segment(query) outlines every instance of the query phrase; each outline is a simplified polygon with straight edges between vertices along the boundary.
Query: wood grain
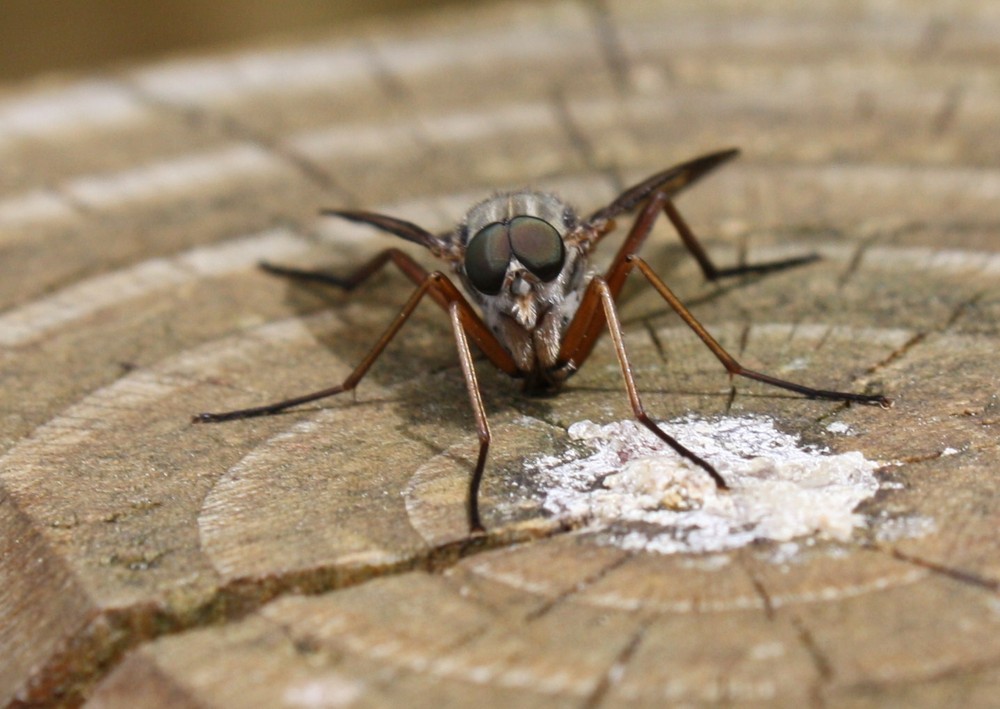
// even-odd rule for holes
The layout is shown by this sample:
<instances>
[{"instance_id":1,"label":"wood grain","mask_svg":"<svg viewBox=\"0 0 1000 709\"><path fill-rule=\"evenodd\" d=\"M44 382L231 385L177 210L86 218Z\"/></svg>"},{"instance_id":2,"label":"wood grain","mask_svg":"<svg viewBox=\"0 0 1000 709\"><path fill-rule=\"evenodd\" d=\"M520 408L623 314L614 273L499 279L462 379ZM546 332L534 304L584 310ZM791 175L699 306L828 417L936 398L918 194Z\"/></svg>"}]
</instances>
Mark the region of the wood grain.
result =
<instances>
[{"instance_id":1,"label":"wood grain","mask_svg":"<svg viewBox=\"0 0 1000 709\"><path fill-rule=\"evenodd\" d=\"M326 39L185 59L110 74L8 89L0 98L0 402L0 704L118 706L613 706L732 703L789 706L991 706L1000 690L1000 496L996 482L1000 399L994 356L1000 344L1000 141L996 140L1000 19L989 2L730 3L629 1L491 5L428 16L413 22L349 26ZM622 312L639 382L654 416L761 414L805 440L884 461L882 491L861 509L869 523L848 542L800 539L793 552L769 542L707 557L633 553L544 516L525 460L566 450L569 423L629 418L612 350L605 342L561 397L526 400L504 376L479 366L495 440L481 498L488 539L465 540L463 495L476 443L446 317L425 305L358 390L356 401L331 401L280 417L193 427L191 413L252 405L327 385L344 377L407 297L406 279L388 272L350 297L281 282L253 268L259 259L342 271L389 243L363 229L317 217L318 206L380 209L437 230L450 227L472 203L499 189L528 185L557 191L586 212L605 204L622 185L703 151L740 145L745 157L682 198L681 207L720 264L819 251L825 259L798 270L709 286L664 227L645 254L710 329L748 365L822 386L882 389L896 401L892 411L800 400L748 382L734 384L649 289L630 289Z\"/></svg>"}]
</instances>

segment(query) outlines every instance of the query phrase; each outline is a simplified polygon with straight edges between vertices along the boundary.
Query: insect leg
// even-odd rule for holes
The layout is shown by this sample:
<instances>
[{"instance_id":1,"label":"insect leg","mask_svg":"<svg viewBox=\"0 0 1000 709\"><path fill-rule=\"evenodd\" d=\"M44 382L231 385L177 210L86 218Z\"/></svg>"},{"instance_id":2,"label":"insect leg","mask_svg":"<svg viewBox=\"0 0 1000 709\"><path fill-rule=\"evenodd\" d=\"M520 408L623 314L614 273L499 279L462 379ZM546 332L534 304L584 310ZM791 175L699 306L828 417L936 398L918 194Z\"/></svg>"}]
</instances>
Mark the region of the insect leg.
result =
<instances>
[{"instance_id":1,"label":"insect leg","mask_svg":"<svg viewBox=\"0 0 1000 709\"><path fill-rule=\"evenodd\" d=\"M394 264L413 281L418 284L428 276L427 271L420 266L407 254L395 248L390 248L381 252L348 276L338 276L324 272L292 268L262 262L258 265L268 273L303 281L309 281L334 286L346 291L352 291L390 262Z\"/></svg>"},{"instance_id":2,"label":"insect leg","mask_svg":"<svg viewBox=\"0 0 1000 709\"><path fill-rule=\"evenodd\" d=\"M511 356L496 339L454 285L441 273L435 272L426 275L404 305L397 316L357 367L338 385L303 395L260 406L223 412L196 414L192 420L197 423L216 422L276 414L289 408L336 395L355 388L385 348L409 318L425 294L429 294L440 305L449 310L453 307L460 309L467 333L498 368L512 376L517 376L521 374Z\"/></svg>"},{"instance_id":3,"label":"insect leg","mask_svg":"<svg viewBox=\"0 0 1000 709\"><path fill-rule=\"evenodd\" d=\"M883 407L891 406L890 400L882 395L871 395L812 388L748 369L738 363L708 332L679 299L645 261L636 255L627 257L627 264L637 267L660 295L706 345L731 375L736 375L755 380L802 394L810 398L814 398L871 404L877 404Z\"/></svg>"},{"instance_id":4,"label":"insect leg","mask_svg":"<svg viewBox=\"0 0 1000 709\"><path fill-rule=\"evenodd\" d=\"M565 331L558 359L563 366L572 371L583 365L604 330L603 323L600 319L601 298L595 289L595 283L591 281L581 300L572 321ZM603 279L612 299L616 300L632 267L627 258L639 249L649 234L662 207L664 196L660 192L647 201L637 216L627 236L616 254Z\"/></svg>"},{"instance_id":5,"label":"insect leg","mask_svg":"<svg viewBox=\"0 0 1000 709\"><path fill-rule=\"evenodd\" d=\"M608 285L601 277L595 277L591 283L600 299L605 320L612 339L624 380L631 407L638 421L682 456L704 469L712 478L720 490L728 487L725 481L714 467L661 429L645 412L634 379L631 366L624 343L622 328L616 310L614 298Z\"/></svg>"},{"instance_id":6,"label":"insect leg","mask_svg":"<svg viewBox=\"0 0 1000 709\"><path fill-rule=\"evenodd\" d=\"M656 201L674 225L685 245L698 262L706 278L710 280L748 273L764 273L792 267L811 262L819 258L816 253L772 262L721 269L717 268L672 203L673 196L695 182L712 170L736 156L739 152L733 148L704 155L667 169L627 189L610 204L591 215L587 221L593 229L594 240L602 238L613 228L613 219L619 214L631 211L641 205ZM633 253L638 249L653 224L651 219L645 227L645 231L629 247ZM608 281L614 293L614 284ZM637 223L644 218L639 216Z\"/></svg>"},{"instance_id":7,"label":"insect leg","mask_svg":"<svg viewBox=\"0 0 1000 709\"><path fill-rule=\"evenodd\" d=\"M682 241L698 263L706 279L711 280L738 275L754 273L767 273L810 263L820 258L818 254L811 254L774 261L740 266L721 269L716 267L693 232L678 211L670 198L665 195L661 197L663 210L675 228Z\"/></svg>"},{"instance_id":8,"label":"insect leg","mask_svg":"<svg viewBox=\"0 0 1000 709\"><path fill-rule=\"evenodd\" d=\"M217 422L275 414L292 407L332 396L354 388L362 378L387 345L410 316L428 289L431 282L429 277L413 292L395 319L360 363L343 382L335 386L261 406L216 413L201 413L194 416L193 421L197 423Z\"/></svg>"},{"instance_id":9,"label":"insect leg","mask_svg":"<svg viewBox=\"0 0 1000 709\"><path fill-rule=\"evenodd\" d=\"M604 279L613 299L617 299L633 266L632 260L650 233L661 210L671 219L684 242L701 266L706 278L711 279L749 272L761 272L785 268L814 260L815 256L808 256L770 263L727 269L717 269L678 212L665 192L654 192L648 199L636 217L630 230L607 270ZM559 360L571 370L580 367L589 355L603 331L602 324L593 317L600 307L600 297L588 291L583 297L572 322L565 332Z\"/></svg>"},{"instance_id":10,"label":"insect leg","mask_svg":"<svg viewBox=\"0 0 1000 709\"><path fill-rule=\"evenodd\" d=\"M456 301L451 304L448 309L455 337L460 363L473 411L480 446L476 466L470 481L467 500L470 531L474 533L484 531L479 514L478 493L491 439L491 435L483 404L481 392L477 379L472 356L466 334L462 311Z\"/></svg>"},{"instance_id":11,"label":"insect leg","mask_svg":"<svg viewBox=\"0 0 1000 709\"><path fill-rule=\"evenodd\" d=\"M432 272L423 278L397 316L357 367L338 385L300 396L261 406L224 412L196 414L192 420L196 423L208 423L275 414L292 407L332 396L353 389L361 380L388 344L403 326L424 296L428 294L448 312L455 335L460 363L474 413L480 445L477 463L470 481L468 497L468 516L471 533L483 531L478 508L478 492L484 469L490 441L490 433L474 368L469 340L474 341L492 363L507 374L516 377L523 376L513 359L450 280L440 272ZM409 263L409 258L403 254L402 262Z\"/></svg>"}]
</instances>

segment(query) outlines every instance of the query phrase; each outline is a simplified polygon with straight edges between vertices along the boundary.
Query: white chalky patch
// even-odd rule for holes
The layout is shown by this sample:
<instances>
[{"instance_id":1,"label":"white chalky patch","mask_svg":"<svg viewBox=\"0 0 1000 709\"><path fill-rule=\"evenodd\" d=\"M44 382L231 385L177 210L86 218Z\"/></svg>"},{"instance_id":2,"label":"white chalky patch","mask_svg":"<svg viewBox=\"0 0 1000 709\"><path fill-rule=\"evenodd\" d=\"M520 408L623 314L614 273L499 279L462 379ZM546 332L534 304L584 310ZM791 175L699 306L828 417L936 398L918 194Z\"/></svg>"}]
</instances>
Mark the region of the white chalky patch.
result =
<instances>
[{"instance_id":1,"label":"white chalky patch","mask_svg":"<svg viewBox=\"0 0 1000 709\"><path fill-rule=\"evenodd\" d=\"M583 445L561 457L544 457L530 463L546 493L544 508L555 515L588 518L615 546L661 553L714 552L743 546L755 540L787 541L810 534L843 541L867 519L854 511L859 503L873 496L880 486L873 472L881 465L857 452L834 454L820 448L802 445L798 438L777 430L770 419L759 417L704 419L686 418L661 424L662 429L714 466L731 487L721 492L705 471L681 457L636 421L624 421L601 426L585 420L569 427L569 436Z\"/></svg>"},{"instance_id":2,"label":"white chalky patch","mask_svg":"<svg viewBox=\"0 0 1000 709\"><path fill-rule=\"evenodd\" d=\"M306 709L330 709L351 705L363 696L365 688L362 683L340 674L331 674L324 676L296 681L287 686L283 694L283 699L286 705Z\"/></svg>"}]
</instances>

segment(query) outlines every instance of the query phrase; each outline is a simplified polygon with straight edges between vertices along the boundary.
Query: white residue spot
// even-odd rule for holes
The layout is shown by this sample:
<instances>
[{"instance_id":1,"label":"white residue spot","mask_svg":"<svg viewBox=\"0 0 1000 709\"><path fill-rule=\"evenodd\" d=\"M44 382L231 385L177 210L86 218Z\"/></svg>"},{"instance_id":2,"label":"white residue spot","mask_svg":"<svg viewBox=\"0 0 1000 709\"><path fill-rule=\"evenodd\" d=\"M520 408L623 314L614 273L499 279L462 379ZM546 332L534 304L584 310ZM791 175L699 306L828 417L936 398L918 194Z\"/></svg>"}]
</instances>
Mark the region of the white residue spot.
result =
<instances>
[{"instance_id":1,"label":"white residue spot","mask_svg":"<svg viewBox=\"0 0 1000 709\"><path fill-rule=\"evenodd\" d=\"M873 473L880 464L856 452L835 455L824 449L802 445L797 437L778 431L771 420L757 416L706 420L687 418L661 424L663 430L712 464L729 484L730 490L720 492L704 470L682 458L636 421L624 421L601 426L585 420L568 428L570 437L583 445L560 458L545 457L530 464L547 491L543 507L555 515L591 518L592 526L618 547L663 553L712 552L740 547L756 540L787 541L810 534L843 541L867 521L854 511L858 504L874 495L880 486Z\"/></svg>"},{"instance_id":2,"label":"white residue spot","mask_svg":"<svg viewBox=\"0 0 1000 709\"><path fill-rule=\"evenodd\" d=\"M917 515L904 516L877 520L876 539L881 542L893 542L903 539L921 537L935 532L937 528L935 521L929 517Z\"/></svg>"},{"instance_id":3,"label":"white residue spot","mask_svg":"<svg viewBox=\"0 0 1000 709\"><path fill-rule=\"evenodd\" d=\"M829 424L826 428L827 431L834 434L842 435L850 433L850 428L848 424L838 421L836 421Z\"/></svg>"},{"instance_id":4,"label":"white residue spot","mask_svg":"<svg viewBox=\"0 0 1000 709\"><path fill-rule=\"evenodd\" d=\"M800 550L800 546L797 542L786 541L777 545L770 556L770 560L773 564L780 565L786 564L793 560Z\"/></svg>"},{"instance_id":5,"label":"white residue spot","mask_svg":"<svg viewBox=\"0 0 1000 709\"><path fill-rule=\"evenodd\" d=\"M792 360L780 368L783 372L790 371L797 371L807 369L809 362L808 358L799 357Z\"/></svg>"},{"instance_id":6,"label":"white residue spot","mask_svg":"<svg viewBox=\"0 0 1000 709\"><path fill-rule=\"evenodd\" d=\"M331 674L324 677L316 678L293 684L285 689L283 698L286 705L306 709L331 709L351 705L362 696L364 688L361 683L338 674Z\"/></svg>"}]
</instances>

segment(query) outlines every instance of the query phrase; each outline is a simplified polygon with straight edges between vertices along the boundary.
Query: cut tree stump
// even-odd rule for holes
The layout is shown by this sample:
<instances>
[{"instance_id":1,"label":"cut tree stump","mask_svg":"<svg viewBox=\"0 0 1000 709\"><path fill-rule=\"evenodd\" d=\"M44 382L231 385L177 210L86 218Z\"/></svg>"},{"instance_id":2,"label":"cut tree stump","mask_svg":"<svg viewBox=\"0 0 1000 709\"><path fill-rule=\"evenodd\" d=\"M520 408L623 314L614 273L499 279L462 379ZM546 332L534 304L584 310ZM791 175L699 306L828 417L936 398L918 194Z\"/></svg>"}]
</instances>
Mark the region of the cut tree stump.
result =
<instances>
[{"instance_id":1,"label":"cut tree stump","mask_svg":"<svg viewBox=\"0 0 1000 709\"><path fill-rule=\"evenodd\" d=\"M999 18L991 2L732 3L568 2L473 7L413 20L346 27L332 36L11 89L0 97L0 372L0 704L127 706L641 706L723 704L871 706L995 706L1000 688L1000 391L995 354L1000 350ZM606 203L625 184L700 153L734 144L744 157L683 195L679 205L720 264L820 252L817 263L764 277L707 285L667 227L659 227L643 253L719 339L750 366L820 386L882 390L896 402L891 410L806 400L750 382L733 382L652 291L635 285L621 305L627 341L647 407L656 418L759 415L808 442L882 461L880 492L858 510L866 523L847 541L807 538L702 555L623 550L600 531L546 515L527 462L567 451L570 423L630 418L612 348L606 340L558 398L531 399L482 360L478 369L494 436L481 499L488 536L467 540L463 497L477 442L446 316L425 304L356 392L279 416L210 426L191 425L195 412L248 406L330 385L348 373L411 292L405 277L388 271L349 296L285 282L256 269L259 260L344 272L393 240L317 214L319 206L377 209L443 231L492 191L526 185L555 191L587 213Z\"/></svg>"}]
</instances>

